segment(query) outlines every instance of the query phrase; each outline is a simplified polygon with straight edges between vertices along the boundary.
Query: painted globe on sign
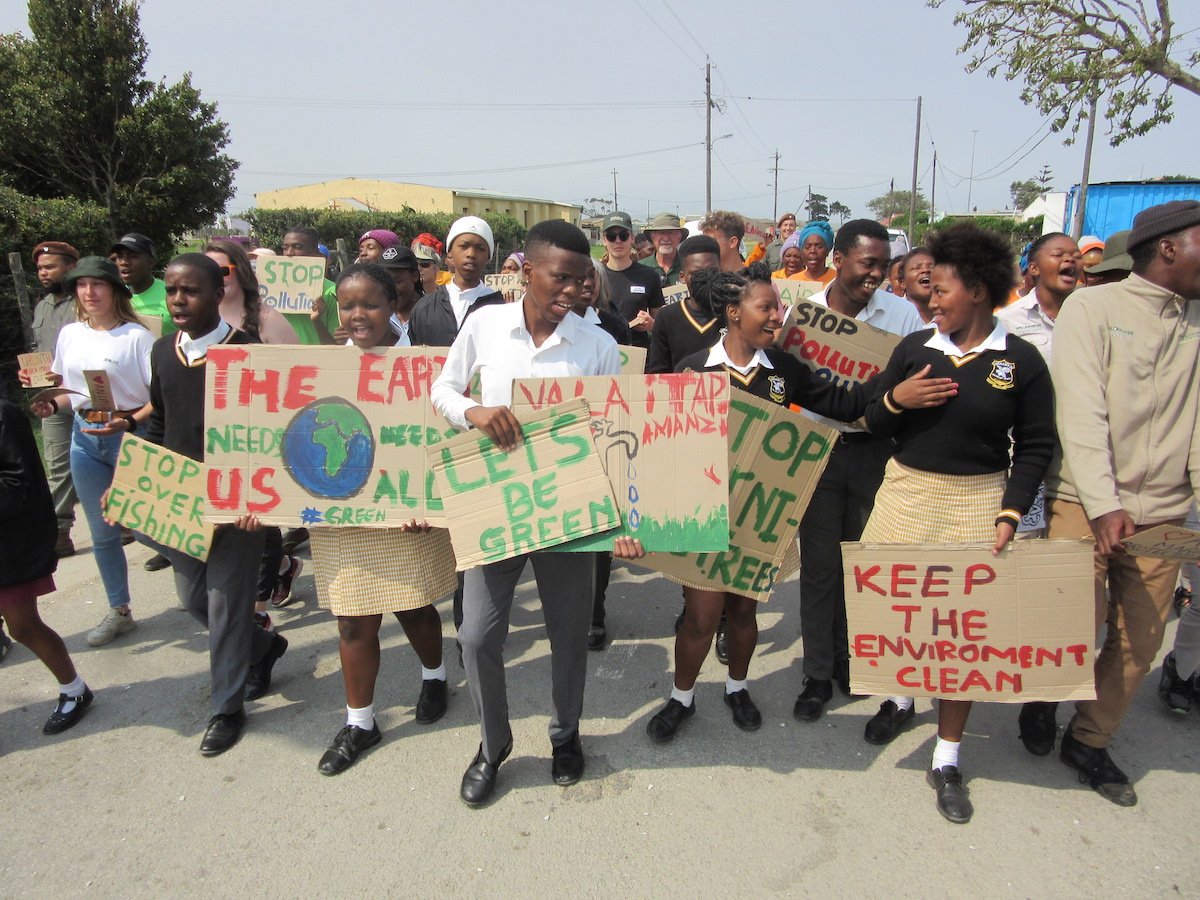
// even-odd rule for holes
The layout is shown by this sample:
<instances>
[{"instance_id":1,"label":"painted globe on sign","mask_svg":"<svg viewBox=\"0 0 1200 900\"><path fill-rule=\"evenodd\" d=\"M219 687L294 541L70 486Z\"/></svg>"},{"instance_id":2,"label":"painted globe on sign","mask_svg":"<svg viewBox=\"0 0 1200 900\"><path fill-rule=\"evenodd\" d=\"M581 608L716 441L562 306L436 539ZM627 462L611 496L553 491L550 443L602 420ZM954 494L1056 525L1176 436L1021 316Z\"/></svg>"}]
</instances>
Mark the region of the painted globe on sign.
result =
<instances>
[{"instance_id":1,"label":"painted globe on sign","mask_svg":"<svg viewBox=\"0 0 1200 900\"><path fill-rule=\"evenodd\" d=\"M313 495L333 499L345 499L355 495L366 483L372 470L375 446L371 427L363 413L351 403L339 398L328 398L313 402L299 411L286 431L282 447L283 464L298 484Z\"/></svg>"}]
</instances>

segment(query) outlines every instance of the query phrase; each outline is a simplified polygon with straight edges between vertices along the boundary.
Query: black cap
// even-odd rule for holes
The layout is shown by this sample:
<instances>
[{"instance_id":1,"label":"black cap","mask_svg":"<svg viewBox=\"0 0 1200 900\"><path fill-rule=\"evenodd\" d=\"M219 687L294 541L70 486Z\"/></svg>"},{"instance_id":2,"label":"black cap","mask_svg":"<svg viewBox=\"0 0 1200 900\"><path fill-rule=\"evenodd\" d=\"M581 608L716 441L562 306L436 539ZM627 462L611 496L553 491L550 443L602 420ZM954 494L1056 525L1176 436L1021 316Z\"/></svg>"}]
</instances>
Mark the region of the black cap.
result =
<instances>
[{"instance_id":1,"label":"black cap","mask_svg":"<svg viewBox=\"0 0 1200 900\"><path fill-rule=\"evenodd\" d=\"M110 255L123 248L139 253L148 255L153 258L157 258L156 249L152 240L144 235L137 233L129 233L124 235L114 244L109 248Z\"/></svg>"},{"instance_id":2,"label":"black cap","mask_svg":"<svg viewBox=\"0 0 1200 900\"><path fill-rule=\"evenodd\" d=\"M387 269L410 269L415 271L419 269L417 257L410 248L399 246L401 247L389 247L383 251L378 264Z\"/></svg>"}]
</instances>

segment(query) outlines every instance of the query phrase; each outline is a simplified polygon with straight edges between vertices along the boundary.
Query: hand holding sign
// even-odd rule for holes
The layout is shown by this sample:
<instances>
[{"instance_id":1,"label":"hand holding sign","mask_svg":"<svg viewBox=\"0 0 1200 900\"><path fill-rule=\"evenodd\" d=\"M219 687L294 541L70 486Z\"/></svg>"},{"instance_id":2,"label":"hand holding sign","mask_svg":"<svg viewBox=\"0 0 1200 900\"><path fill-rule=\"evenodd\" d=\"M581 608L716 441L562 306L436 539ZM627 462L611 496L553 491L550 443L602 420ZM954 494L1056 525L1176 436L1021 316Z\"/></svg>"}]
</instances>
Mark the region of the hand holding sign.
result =
<instances>
[{"instance_id":1,"label":"hand holding sign","mask_svg":"<svg viewBox=\"0 0 1200 900\"><path fill-rule=\"evenodd\" d=\"M474 427L487 435L498 447L506 452L515 450L520 440L521 434L521 425L508 407L489 407L477 406L466 411L465 417Z\"/></svg>"},{"instance_id":2,"label":"hand holding sign","mask_svg":"<svg viewBox=\"0 0 1200 900\"><path fill-rule=\"evenodd\" d=\"M38 353L18 354L17 359L20 367L18 375L20 383L25 387L38 388L56 386L62 377L50 371L53 359L52 354L48 352L36 352Z\"/></svg>"}]
</instances>

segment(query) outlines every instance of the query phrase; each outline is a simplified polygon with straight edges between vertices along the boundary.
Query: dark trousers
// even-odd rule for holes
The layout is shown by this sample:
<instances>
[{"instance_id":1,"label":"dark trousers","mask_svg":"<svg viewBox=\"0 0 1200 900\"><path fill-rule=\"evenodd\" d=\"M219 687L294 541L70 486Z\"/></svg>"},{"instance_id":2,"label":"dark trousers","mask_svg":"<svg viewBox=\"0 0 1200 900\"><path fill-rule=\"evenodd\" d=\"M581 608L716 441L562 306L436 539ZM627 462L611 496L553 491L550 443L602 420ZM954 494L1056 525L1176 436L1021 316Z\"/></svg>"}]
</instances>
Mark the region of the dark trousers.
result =
<instances>
[{"instance_id":1,"label":"dark trousers","mask_svg":"<svg viewBox=\"0 0 1200 900\"><path fill-rule=\"evenodd\" d=\"M459 635L470 692L480 719L484 757L494 762L511 737L503 655L515 590L527 560L532 564L551 648L552 715L549 729L552 746L567 742L578 730L583 701L587 656L586 643L594 580L594 554L540 551L481 566L465 573L463 610L464 616Z\"/></svg>"},{"instance_id":2,"label":"dark trousers","mask_svg":"<svg viewBox=\"0 0 1200 900\"><path fill-rule=\"evenodd\" d=\"M609 584L613 557L610 551L595 553L596 563L594 585L594 595L591 624L595 626L603 626L605 621L605 601L607 588Z\"/></svg>"},{"instance_id":3,"label":"dark trousers","mask_svg":"<svg viewBox=\"0 0 1200 900\"><path fill-rule=\"evenodd\" d=\"M209 633L211 700L214 714L232 714L242 708L244 688L250 665L264 656L272 644L272 635L256 625L253 617L257 575L263 554L264 532L250 532L224 526L217 529L207 563L175 550L166 550L173 567L177 592L188 611Z\"/></svg>"},{"instance_id":4,"label":"dark trousers","mask_svg":"<svg viewBox=\"0 0 1200 900\"><path fill-rule=\"evenodd\" d=\"M804 676L816 680L831 680L836 662L849 659L847 624L840 542L859 540L872 510L876 493L882 481L885 466L895 445L891 440L873 439L857 443L835 442L827 465L801 523L801 555L800 602Z\"/></svg>"},{"instance_id":5,"label":"dark trousers","mask_svg":"<svg viewBox=\"0 0 1200 900\"><path fill-rule=\"evenodd\" d=\"M269 602L272 598L279 583L280 576L279 571L283 556L282 544L283 540L281 530L277 527L268 527L261 529L264 536L264 552L260 564L258 576L257 599L261 602Z\"/></svg>"}]
</instances>

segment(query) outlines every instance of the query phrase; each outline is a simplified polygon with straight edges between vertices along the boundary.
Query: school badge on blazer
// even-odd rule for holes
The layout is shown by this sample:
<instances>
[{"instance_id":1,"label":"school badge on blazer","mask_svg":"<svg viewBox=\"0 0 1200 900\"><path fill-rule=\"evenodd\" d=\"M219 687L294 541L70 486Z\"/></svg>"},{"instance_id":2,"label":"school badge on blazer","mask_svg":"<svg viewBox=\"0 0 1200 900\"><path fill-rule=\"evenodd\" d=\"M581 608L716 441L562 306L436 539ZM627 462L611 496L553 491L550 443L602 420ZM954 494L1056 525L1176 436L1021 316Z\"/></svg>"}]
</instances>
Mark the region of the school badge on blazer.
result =
<instances>
[{"instance_id":1,"label":"school badge on blazer","mask_svg":"<svg viewBox=\"0 0 1200 900\"><path fill-rule=\"evenodd\" d=\"M785 403L785 384L784 380L781 376L771 375L768 380L769 390L769 399L773 402L780 404Z\"/></svg>"},{"instance_id":2,"label":"school badge on blazer","mask_svg":"<svg viewBox=\"0 0 1200 900\"><path fill-rule=\"evenodd\" d=\"M1008 390L1015 386L1015 363L1001 358L993 362L990 373L986 379L987 383L998 390Z\"/></svg>"}]
</instances>

